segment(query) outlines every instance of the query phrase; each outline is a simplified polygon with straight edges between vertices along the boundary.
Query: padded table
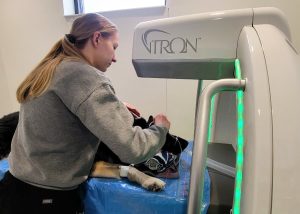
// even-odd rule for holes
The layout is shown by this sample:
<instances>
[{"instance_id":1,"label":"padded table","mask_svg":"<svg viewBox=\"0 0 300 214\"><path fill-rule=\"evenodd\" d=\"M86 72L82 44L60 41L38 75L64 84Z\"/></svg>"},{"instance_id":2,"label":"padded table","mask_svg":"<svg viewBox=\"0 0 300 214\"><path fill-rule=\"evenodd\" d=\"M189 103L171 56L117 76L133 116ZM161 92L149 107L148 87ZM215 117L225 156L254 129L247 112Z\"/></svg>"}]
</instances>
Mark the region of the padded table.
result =
<instances>
[{"instance_id":1,"label":"padded table","mask_svg":"<svg viewBox=\"0 0 300 214\"><path fill-rule=\"evenodd\" d=\"M189 187L190 172L192 149L192 143L189 143L188 147L182 152L179 167L179 171L180 177L177 179L161 179L166 182L166 186L164 190L160 192L152 192L145 190L136 184L124 179L119 180L117 179L93 178L86 181L83 186L85 190L83 194L85 210L85 214L136 214L182 214L186 213L187 207L187 202ZM210 201L210 179L207 169L205 172L203 194L202 213L206 214ZM5 159L0 161L0 179L2 179L5 173L9 168L7 160Z\"/></svg>"}]
</instances>

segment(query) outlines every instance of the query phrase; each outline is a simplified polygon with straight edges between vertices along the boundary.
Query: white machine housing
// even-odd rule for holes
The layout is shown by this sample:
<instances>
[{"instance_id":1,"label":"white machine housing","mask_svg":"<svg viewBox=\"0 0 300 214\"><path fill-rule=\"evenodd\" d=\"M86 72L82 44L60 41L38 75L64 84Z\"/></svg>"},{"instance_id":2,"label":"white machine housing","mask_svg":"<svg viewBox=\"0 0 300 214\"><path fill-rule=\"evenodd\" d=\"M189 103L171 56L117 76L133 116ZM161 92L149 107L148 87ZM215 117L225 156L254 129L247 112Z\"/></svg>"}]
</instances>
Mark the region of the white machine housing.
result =
<instances>
[{"instance_id":1,"label":"white machine housing","mask_svg":"<svg viewBox=\"0 0 300 214\"><path fill-rule=\"evenodd\" d=\"M191 15L155 20L141 23L137 25L134 35L134 40L132 61L138 76L143 77L173 78L182 79L218 79L232 76L233 66L232 62L236 59L237 42L241 31L244 26L250 26L260 24L270 24L275 26L284 33L290 39L290 32L286 21L282 13L278 10L267 8L258 8L256 9L247 9L209 13Z\"/></svg>"},{"instance_id":2,"label":"white machine housing","mask_svg":"<svg viewBox=\"0 0 300 214\"><path fill-rule=\"evenodd\" d=\"M300 63L299 56L291 41L291 36L288 24L282 12L275 8L251 8L245 9L190 15L156 20L140 23L136 28L134 36L133 55L133 64L139 77L171 78L182 79L215 80L226 78L234 78L234 59L239 59L241 64L242 78L246 80L246 87L244 93L244 120L245 126L244 137L245 141L242 194L241 203L241 214L266 214L299 213L298 205L300 201L300 154L300 133L299 129L300 113L300 102L298 97L300 90ZM224 99L217 105L216 123L224 123L224 116L222 116L222 109L229 105L235 110L233 99ZM225 136L235 134L222 131L225 127L215 125L215 139L221 134L232 141L236 136ZM230 116L234 122L236 117Z\"/></svg>"}]
</instances>

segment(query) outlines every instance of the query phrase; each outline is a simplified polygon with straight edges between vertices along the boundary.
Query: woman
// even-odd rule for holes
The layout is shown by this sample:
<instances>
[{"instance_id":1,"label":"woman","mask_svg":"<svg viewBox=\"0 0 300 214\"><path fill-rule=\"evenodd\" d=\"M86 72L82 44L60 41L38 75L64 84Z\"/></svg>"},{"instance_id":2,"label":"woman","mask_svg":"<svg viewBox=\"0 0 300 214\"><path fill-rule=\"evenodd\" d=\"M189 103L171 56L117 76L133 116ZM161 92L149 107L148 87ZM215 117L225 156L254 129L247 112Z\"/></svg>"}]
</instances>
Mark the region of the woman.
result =
<instances>
[{"instance_id":1,"label":"woman","mask_svg":"<svg viewBox=\"0 0 300 214\"><path fill-rule=\"evenodd\" d=\"M118 34L116 26L104 17L97 14L87 14L74 21L70 33L54 45L48 54L26 78L17 89L17 98L21 105L20 110L19 123L13 138L9 160L10 170L0 184L0 213L82 213L78 191L79 185L86 180L92 165L94 156L100 140L106 144L123 162L134 163L139 163L155 155L163 145L170 124L167 118L162 114L155 116L155 125L143 130L138 127L132 127L133 119L127 108L116 96L112 85L104 73L111 64L116 61L115 50L118 46Z\"/></svg>"}]
</instances>

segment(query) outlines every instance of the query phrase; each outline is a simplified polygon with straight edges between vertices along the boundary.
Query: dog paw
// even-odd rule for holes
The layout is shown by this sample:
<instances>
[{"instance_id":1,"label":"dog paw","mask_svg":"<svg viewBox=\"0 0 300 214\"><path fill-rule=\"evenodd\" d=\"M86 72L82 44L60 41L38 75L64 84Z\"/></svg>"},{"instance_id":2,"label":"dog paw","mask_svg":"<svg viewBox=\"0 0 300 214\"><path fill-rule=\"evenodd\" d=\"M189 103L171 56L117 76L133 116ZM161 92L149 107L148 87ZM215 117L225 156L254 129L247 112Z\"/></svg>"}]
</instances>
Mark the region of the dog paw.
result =
<instances>
[{"instance_id":1,"label":"dog paw","mask_svg":"<svg viewBox=\"0 0 300 214\"><path fill-rule=\"evenodd\" d=\"M144 188L151 191L155 191L155 192L163 190L166 184L165 182L157 178L153 177L150 176L140 171L135 168L130 166L128 171L128 175L127 176L130 181L136 182L142 186Z\"/></svg>"},{"instance_id":2,"label":"dog paw","mask_svg":"<svg viewBox=\"0 0 300 214\"><path fill-rule=\"evenodd\" d=\"M157 178L151 177L149 178L147 178L142 184L142 186L148 190L155 192L157 192L163 190L166 184L165 182Z\"/></svg>"}]
</instances>

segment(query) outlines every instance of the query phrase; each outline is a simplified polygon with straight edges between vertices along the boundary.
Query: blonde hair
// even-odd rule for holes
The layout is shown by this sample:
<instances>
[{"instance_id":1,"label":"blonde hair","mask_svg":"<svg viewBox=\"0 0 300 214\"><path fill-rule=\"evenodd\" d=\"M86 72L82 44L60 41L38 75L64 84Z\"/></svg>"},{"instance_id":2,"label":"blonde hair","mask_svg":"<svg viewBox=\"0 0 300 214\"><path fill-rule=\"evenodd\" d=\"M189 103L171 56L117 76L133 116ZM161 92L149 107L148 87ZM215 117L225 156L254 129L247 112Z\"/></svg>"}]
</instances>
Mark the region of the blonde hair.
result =
<instances>
[{"instance_id":1,"label":"blonde hair","mask_svg":"<svg viewBox=\"0 0 300 214\"><path fill-rule=\"evenodd\" d=\"M90 13L91 14L86 14L78 18L73 22L70 34L66 34L66 36L55 44L49 52L33 70L29 74L23 81L18 88L16 94L18 102L23 103L28 99L37 97L43 94L48 88L54 75L55 70L59 63L66 59L69 60L81 60L89 64L88 60L81 54L80 50L84 47L95 31L100 31L103 37L109 37L113 32L117 31L116 26L106 18L98 14Z\"/></svg>"}]
</instances>

